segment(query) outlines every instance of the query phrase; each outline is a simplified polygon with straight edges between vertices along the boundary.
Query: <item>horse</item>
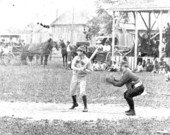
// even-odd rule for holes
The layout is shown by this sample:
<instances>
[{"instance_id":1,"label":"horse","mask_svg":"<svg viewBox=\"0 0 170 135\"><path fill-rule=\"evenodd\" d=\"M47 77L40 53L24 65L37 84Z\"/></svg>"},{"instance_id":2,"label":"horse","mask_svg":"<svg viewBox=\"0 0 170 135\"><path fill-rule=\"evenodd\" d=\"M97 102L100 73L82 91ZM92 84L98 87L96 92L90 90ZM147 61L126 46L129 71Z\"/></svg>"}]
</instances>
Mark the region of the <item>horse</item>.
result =
<instances>
[{"instance_id":1,"label":"horse","mask_svg":"<svg viewBox=\"0 0 170 135\"><path fill-rule=\"evenodd\" d=\"M59 50L58 43L55 41L51 41L53 42L51 47L50 45L48 49L48 47L41 50L43 51L45 51L40 53L41 61L41 66L43 63L43 59L44 61L44 64L47 65L48 57L51 57L53 47L54 47L58 50L57 51ZM45 58L46 59L44 59L44 58Z\"/></svg>"},{"instance_id":2,"label":"horse","mask_svg":"<svg viewBox=\"0 0 170 135\"><path fill-rule=\"evenodd\" d=\"M28 58L31 63L32 61L34 56L36 56L37 60L38 59L40 55L41 61L41 65L43 64L44 66L47 65L48 58L51 52L53 47L54 47L54 43L56 48L58 51L58 46L56 44L58 43L54 42L51 38L49 39L45 42L37 44L29 44L23 47L22 50L21 59L25 61L26 64L26 58Z\"/></svg>"},{"instance_id":3,"label":"horse","mask_svg":"<svg viewBox=\"0 0 170 135\"><path fill-rule=\"evenodd\" d=\"M67 67L67 47L63 40L60 40L59 43L60 49L61 47L61 51L63 62L63 66L66 67Z\"/></svg>"}]
</instances>

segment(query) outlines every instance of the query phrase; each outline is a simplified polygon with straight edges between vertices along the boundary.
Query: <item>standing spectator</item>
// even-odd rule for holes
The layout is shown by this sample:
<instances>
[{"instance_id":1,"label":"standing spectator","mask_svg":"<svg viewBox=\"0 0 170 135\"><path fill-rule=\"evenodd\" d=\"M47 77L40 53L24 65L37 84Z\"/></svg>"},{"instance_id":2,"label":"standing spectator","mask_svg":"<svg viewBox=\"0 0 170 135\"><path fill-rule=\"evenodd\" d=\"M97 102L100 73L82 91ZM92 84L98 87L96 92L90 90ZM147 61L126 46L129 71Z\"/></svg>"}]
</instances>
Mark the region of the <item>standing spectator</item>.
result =
<instances>
[{"instance_id":1,"label":"standing spectator","mask_svg":"<svg viewBox=\"0 0 170 135\"><path fill-rule=\"evenodd\" d=\"M67 69L71 69L71 46L69 41L67 41L67 49L66 47L67 53Z\"/></svg>"}]
</instances>

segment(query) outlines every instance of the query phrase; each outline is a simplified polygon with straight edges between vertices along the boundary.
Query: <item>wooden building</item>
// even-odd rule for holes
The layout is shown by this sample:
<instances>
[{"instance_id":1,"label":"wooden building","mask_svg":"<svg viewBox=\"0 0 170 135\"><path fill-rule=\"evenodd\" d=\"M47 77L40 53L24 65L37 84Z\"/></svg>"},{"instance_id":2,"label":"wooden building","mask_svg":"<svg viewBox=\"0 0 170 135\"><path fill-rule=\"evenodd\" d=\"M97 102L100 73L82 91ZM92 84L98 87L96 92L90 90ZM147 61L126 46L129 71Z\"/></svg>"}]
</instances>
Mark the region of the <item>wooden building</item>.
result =
<instances>
[{"instance_id":1,"label":"wooden building","mask_svg":"<svg viewBox=\"0 0 170 135\"><path fill-rule=\"evenodd\" d=\"M146 28L146 32L149 34L150 38L153 38L150 33L151 33L156 22L158 25L157 35L159 35L159 52L161 57L161 53L163 42L162 44L163 34L163 29L167 23L170 12L170 1L168 0L141 0L137 1L133 0L132 1L123 3L119 3L115 5L112 8L108 9L113 11L113 25L112 36L114 40L115 34L116 24L120 22L116 22L116 18L115 14L118 13L133 14L134 18L134 29L135 37L134 35L135 41L135 46L134 57L130 58L130 65L132 69L136 68L137 64L137 60L138 56L137 51L138 47L138 43L139 25L139 18L141 18ZM143 12L144 13L148 15L148 21L145 20L143 16ZM114 48L115 48L114 42L112 42L112 52L114 52ZM115 60L114 53L112 53L112 60ZM166 62L170 63L168 58ZM164 21L163 22L163 17L165 17ZM153 22L150 20L154 20Z\"/></svg>"},{"instance_id":2,"label":"wooden building","mask_svg":"<svg viewBox=\"0 0 170 135\"><path fill-rule=\"evenodd\" d=\"M84 32L85 25L90 18L90 13L87 11L80 11L73 9L74 10L65 12L62 14L52 22L51 26L52 28L53 39L58 41L58 40L62 39L66 42L67 41L71 41L72 44L75 44L77 42L86 41L85 35Z\"/></svg>"}]
</instances>

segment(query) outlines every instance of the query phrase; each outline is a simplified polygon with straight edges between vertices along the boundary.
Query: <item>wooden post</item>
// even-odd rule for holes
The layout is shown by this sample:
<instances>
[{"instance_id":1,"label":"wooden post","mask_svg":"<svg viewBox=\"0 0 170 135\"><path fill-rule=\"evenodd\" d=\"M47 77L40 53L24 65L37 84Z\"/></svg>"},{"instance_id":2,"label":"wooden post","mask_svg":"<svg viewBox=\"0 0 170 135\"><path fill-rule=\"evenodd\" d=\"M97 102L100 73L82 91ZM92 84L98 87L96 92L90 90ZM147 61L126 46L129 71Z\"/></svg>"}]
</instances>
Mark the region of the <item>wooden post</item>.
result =
<instances>
[{"instance_id":1,"label":"wooden post","mask_svg":"<svg viewBox=\"0 0 170 135\"><path fill-rule=\"evenodd\" d=\"M162 35L163 31L162 24L162 19L163 13L164 12L160 11L160 17L159 30L160 34L159 39L159 59L162 55L162 41L163 33Z\"/></svg>"},{"instance_id":2,"label":"wooden post","mask_svg":"<svg viewBox=\"0 0 170 135\"><path fill-rule=\"evenodd\" d=\"M137 58L138 54L137 54L138 40L138 12L135 12L136 17L135 18L135 48L134 57L135 55L134 60L134 66L131 68L133 69L137 67Z\"/></svg>"},{"instance_id":3,"label":"wooden post","mask_svg":"<svg viewBox=\"0 0 170 135\"><path fill-rule=\"evenodd\" d=\"M114 60L114 56L115 42L115 11L113 11L113 17L112 30L112 60L111 58L112 62L112 64Z\"/></svg>"},{"instance_id":4,"label":"wooden post","mask_svg":"<svg viewBox=\"0 0 170 135\"><path fill-rule=\"evenodd\" d=\"M71 44L73 44L73 38L74 26L74 9L73 7L72 14L72 22L71 35Z\"/></svg>"},{"instance_id":5,"label":"wooden post","mask_svg":"<svg viewBox=\"0 0 170 135\"><path fill-rule=\"evenodd\" d=\"M149 19L148 24L149 22L148 27L148 33L147 31L148 35L149 41L149 46L151 43L151 39L150 41L151 35L151 12L149 12L149 14L148 21ZM149 52L149 56L151 56L151 52Z\"/></svg>"}]
</instances>

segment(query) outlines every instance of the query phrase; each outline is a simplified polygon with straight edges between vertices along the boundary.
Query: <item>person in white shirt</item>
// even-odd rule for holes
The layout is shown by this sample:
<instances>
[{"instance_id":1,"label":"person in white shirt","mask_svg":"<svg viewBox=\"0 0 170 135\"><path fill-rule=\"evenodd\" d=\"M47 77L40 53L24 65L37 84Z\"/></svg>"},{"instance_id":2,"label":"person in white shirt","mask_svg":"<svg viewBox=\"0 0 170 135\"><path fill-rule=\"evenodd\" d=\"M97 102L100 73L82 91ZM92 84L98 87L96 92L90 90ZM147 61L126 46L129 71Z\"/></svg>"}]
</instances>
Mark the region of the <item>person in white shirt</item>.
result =
<instances>
[{"instance_id":1,"label":"person in white shirt","mask_svg":"<svg viewBox=\"0 0 170 135\"><path fill-rule=\"evenodd\" d=\"M102 62L101 65L101 69L102 71L106 70L106 63Z\"/></svg>"},{"instance_id":2,"label":"person in white shirt","mask_svg":"<svg viewBox=\"0 0 170 135\"><path fill-rule=\"evenodd\" d=\"M67 49L66 47L67 53L67 69L71 69L71 58L72 60L71 55L71 45L69 41L67 41Z\"/></svg>"},{"instance_id":3,"label":"person in white shirt","mask_svg":"<svg viewBox=\"0 0 170 135\"><path fill-rule=\"evenodd\" d=\"M97 71L98 69L98 65L97 61L94 61L94 62L92 66L93 71Z\"/></svg>"},{"instance_id":4,"label":"person in white shirt","mask_svg":"<svg viewBox=\"0 0 170 135\"><path fill-rule=\"evenodd\" d=\"M114 61L110 68L108 70L110 73L111 71L116 72L118 70L118 66L116 62Z\"/></svg>"},{"instance_id":5,"label":"person in white shirt","mask_svg":"<svg viewBox=\"0 0 170 135\"><path fill-rule=\"evenodd\" d=\"M110 41L107 39L104 46L103 47L103 51L105 52L109 52L111 49Z\"/></svg>"},{"instance_id":6,"label":"person in white shirt","mask_svg":"<svg viewBox=\"0 0 170 135\"><path fill-rule=\"evenodd\" d=\"M103 46L103 51L105 52L109 52L111 50L111 46L108 44L107 44Z\"/></svg>"},{"instance_id":7,"label":"person in white shirt","mask_svg":"<svg viewBox=\"0 0 170 135\"><path fill-rule=\"evenodd\" d=\"M139 62L135 71L136 72L143 72L143 67L141 63L142 62Z\"/></svg>"}]
</instances>

